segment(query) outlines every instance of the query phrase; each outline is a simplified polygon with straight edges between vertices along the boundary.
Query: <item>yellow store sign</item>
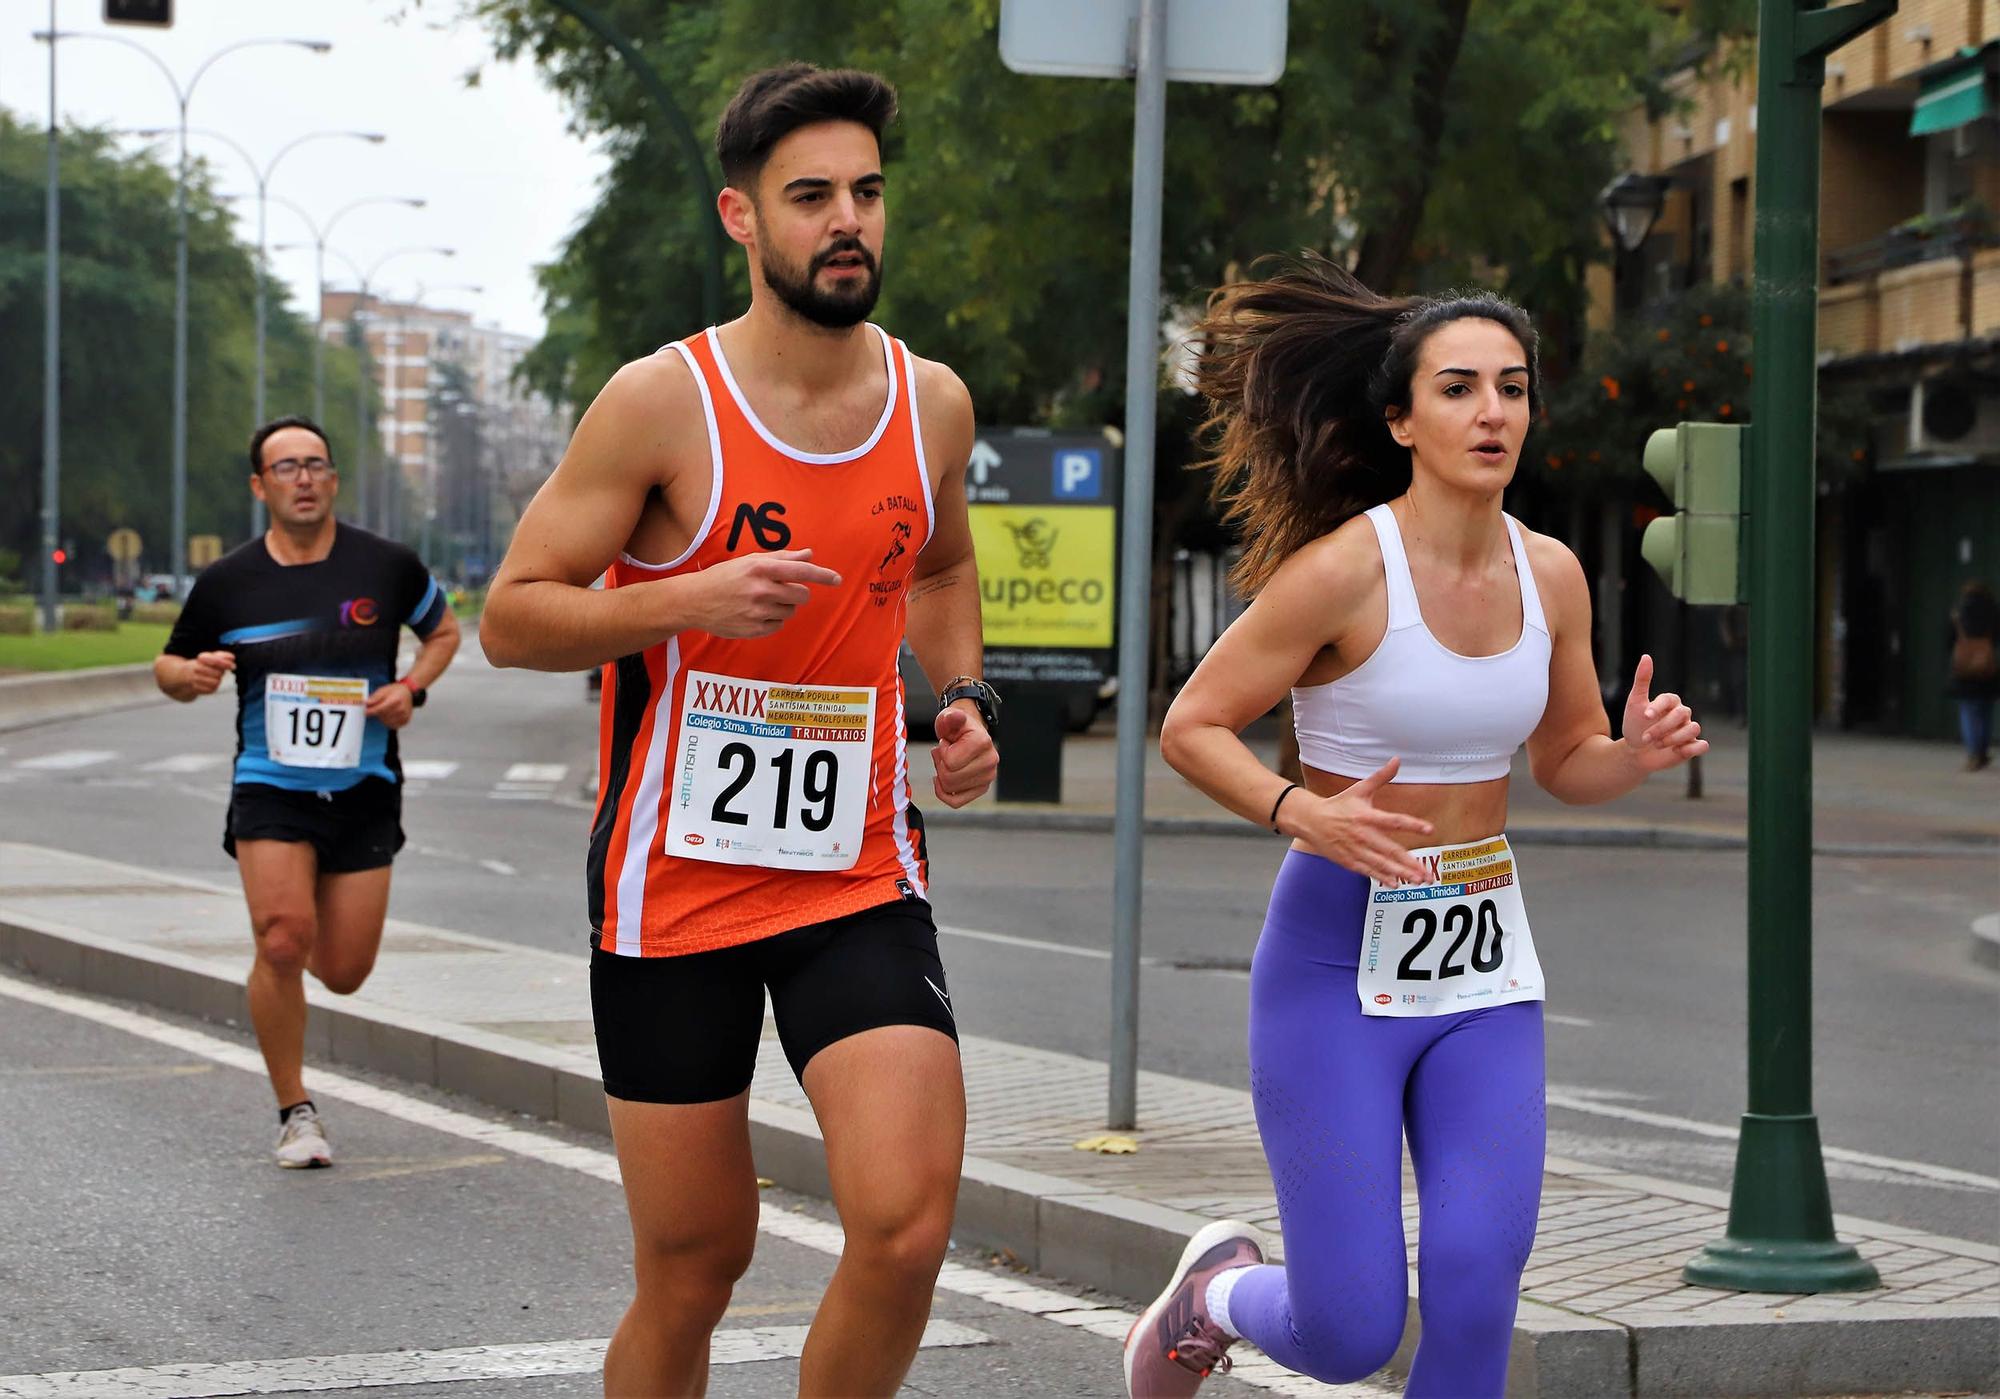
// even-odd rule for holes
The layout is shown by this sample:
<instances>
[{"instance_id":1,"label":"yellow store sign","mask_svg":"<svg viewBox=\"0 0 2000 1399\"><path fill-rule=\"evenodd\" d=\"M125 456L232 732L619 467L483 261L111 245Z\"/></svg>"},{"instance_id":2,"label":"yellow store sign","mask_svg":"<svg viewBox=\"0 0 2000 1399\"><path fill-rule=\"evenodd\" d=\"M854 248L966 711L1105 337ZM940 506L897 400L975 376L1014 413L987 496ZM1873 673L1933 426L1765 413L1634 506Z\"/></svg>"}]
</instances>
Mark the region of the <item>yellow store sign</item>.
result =
<instances>
[{"instance_id":1,"label":"yellow store sign","mask_svg":"<svg viewBox=\"0 0 2000 1399\"><path fill-rule=\"evenodd\" d=\"M982 591L984 641L986 648L1108 648L1113 644L1116 528L1114 507L1040 504L976 504L968 507Z\"/></svg>"}]
</instances>

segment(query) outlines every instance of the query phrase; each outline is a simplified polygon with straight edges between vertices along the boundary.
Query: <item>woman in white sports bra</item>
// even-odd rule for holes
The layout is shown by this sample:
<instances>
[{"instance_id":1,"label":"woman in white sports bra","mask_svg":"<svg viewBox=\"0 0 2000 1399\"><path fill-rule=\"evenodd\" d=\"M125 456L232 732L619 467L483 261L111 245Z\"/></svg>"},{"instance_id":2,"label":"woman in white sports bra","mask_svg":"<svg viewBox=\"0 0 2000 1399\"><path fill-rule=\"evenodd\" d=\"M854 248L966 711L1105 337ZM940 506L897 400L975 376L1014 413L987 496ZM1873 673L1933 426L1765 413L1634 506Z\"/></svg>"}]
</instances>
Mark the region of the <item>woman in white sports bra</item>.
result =
<instances>
[{"instance_id":1,"label":"woman in white sports bra","mask_svg":"<svg viewBox=\"0 0 2000 1399\"><path fill-rule=\"evenodd\" d=\"M1592 663L1589 590L1577 560L1561 542L1526 530L1501 509L1539 398L1535 331L1522 309L1492 294L1390 300L1368 291L1337 265L1308 255L1265 279L1221 288L1195 336L1217 494L1246 544L1234 581L1255 600L1209 652L1168 713L1161 742L1169 763L1224 807L1291 837L1253 962L1249 1035L1253 1099L1281 1213L1286 1263L1267 1266L1257 1230L1230 1220L1203 1228L1125 1343L1128 1392L1149 1399L1191 1394L1240 1336L1286 1366L1329 1383L1356 1380L1383 1366L1399 1346L1407 1303L1399 1166L1406 1132L1419 1191L1421 1335L1406 1394L1496 1397L1503 1392L1519 1282L1534 1238L1544 1158L1543 982L1505 824L1510 760L1525 741L1535 781L1566 803L1607 802L1707 749L1688 708L1673 694L1651 696L1652 660L1641 657L1618 737L1609 732ZM1237 735L1291 692L1305 782L1296 787L1265 767Z\"/></svg>"}]
</instances>

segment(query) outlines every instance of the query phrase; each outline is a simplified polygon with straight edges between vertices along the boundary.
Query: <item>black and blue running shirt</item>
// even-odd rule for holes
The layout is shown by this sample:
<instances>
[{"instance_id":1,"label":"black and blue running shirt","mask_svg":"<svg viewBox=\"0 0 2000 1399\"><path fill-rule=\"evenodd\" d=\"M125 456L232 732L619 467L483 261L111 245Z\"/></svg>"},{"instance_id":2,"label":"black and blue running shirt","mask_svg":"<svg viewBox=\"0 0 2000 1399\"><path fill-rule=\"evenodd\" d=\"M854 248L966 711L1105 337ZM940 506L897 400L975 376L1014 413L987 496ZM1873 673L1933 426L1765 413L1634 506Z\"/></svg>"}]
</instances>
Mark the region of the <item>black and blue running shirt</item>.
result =
<instances>
[{"instance_id":1,"label":"black and blue running shirt","mask_svg":"<svg viewBox=\"0 0 2000 1399\"><path fill-rule=\"evenodd\" d=\"M358 767L301 768L274 761L266 741L265 681L272 674L366 679L370 691L394 678L400 628L407 625L422 639L441 623L448 602L412 549L344 523L337 525L332 549L326 559L310 564L282 565L271 556L261 535L229 553L199 574L165 648L166 654L187 658L216 649L233 653L238 700L235 781L302 791L341 791L371 776L401 781L395 732L373 718L366 722Z\"/></svg>"}]
</instances>

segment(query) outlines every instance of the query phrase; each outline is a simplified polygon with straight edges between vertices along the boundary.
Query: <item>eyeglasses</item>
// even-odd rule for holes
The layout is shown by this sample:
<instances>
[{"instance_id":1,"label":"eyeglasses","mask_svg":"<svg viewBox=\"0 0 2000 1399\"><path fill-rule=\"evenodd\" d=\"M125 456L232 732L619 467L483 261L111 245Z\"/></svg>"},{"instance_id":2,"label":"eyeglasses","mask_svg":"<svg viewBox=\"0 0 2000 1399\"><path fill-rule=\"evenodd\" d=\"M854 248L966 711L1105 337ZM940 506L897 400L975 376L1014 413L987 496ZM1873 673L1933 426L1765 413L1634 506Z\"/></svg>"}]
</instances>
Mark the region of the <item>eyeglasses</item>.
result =
<instances>
[{"instance_id":1,"label":"eyeglasses","mask_svg":"<svg viewBox=\"0 0 2000 1399\"><path fill-rule=\"evenodd\" d=\"M269 464L266 469L272 476L282 481L295 481L302 473L313 480L323 480L336 473L336 468L328 460L318 457L301 459L286 458Z\"/></svg>"}]
</instances>

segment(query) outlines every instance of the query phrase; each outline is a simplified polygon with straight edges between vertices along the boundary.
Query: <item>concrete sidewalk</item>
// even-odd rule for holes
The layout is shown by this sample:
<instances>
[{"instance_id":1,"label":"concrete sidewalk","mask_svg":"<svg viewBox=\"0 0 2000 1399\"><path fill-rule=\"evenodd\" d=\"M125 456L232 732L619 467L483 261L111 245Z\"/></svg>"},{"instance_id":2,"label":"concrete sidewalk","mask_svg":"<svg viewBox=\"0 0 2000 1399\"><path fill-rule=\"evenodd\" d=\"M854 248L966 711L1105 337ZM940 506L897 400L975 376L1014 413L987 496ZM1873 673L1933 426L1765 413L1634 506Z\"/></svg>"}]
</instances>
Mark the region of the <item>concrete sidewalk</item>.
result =
<instances>
[{"instance_id":1,"label":"concrete sidewalk","mask_svg":"<svg viewBox=\"0 0 2000 1399\"><path fill-rule=\"evenodd\" d=\"M1727 1201L1721 1193L1552 1159L1515 1338L1512 1393L1537 1396L1792 1395L2000 1388L2000 1249L1845 1217L1839 1231L1881 1269L1885 1288L1867 1295L1806 1298L1714 1293L1681 1286L1678 1268L1698 1246L1723 1235ZM1141 1074L1139 1152L1107 1157L1074 1149L1099 1130L1106 1068L1100 1063L974 1037L963 1044L970 1113L968 1154L957 1228L960 1240L1007 1251L1032 1268L1139 1300L1153 1293L1189 1234L1209 1217L1249 1217L1276 1233L1276 1209L1246 1093L1160 1075ZM360 996L315 995L309 1054L315 1062L359 1065L594 1131L607 1128L592 1044L585 960L393 921L379 968ZM239 891L28 845L0 844L0 961L58 983L240 1024L250 939ZM758 1170L786 1187L824 1195L826 1185L816 1124L773 1039L767 1037L751 1104ZM1414 1264L1415 1198L1404 1191Z\"/></svg>"},{"instance_id":2,"label":"concrete sidewalk","mask_svg":"<svg viewBox=\"0 0 2000 1399\"><path fill-rule=\"evenodd\" d=\"M1975 774L1962 771L1963 753L1953 744L1818 731L1813 740L1814 849L1824 854L1907 855L1985 854L2000 848L2000 765ZM1534 785L1524 752L1516 757L1510 789L1509 837L1521 844L1667 845L1702 848L1742 848L1745 843L1748 784L1748 734L1727 721L1708 733L1713 748L1703 759L1704 797L1690 800L1684 770L1661 774L1621 801L1596 807L1566 807ZM1061 804L981 802L958 813L925 803L927 823L1109 830L1116 806L1116 740L1108 725L1066 740ZM1147 742L1146 814L1149 831L1209 834L1259 834L1258 829L1222 811L1165 764L1155 736ZM1249 731L1250 746L1269 762L1276 754L1268 723Z\"/></svg>"}]
</instances>

